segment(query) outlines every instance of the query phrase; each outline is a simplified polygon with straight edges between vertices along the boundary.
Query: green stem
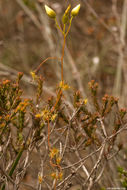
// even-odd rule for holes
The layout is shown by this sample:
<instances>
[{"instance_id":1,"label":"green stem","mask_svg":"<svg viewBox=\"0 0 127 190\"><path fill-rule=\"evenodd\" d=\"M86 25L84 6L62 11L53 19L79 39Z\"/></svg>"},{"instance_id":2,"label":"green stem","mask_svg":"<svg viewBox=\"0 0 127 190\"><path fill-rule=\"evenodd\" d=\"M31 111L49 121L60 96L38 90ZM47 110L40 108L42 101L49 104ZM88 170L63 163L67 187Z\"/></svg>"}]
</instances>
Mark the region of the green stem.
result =
<instances>
[{"instance_id":1,"label":"green stem","mask_svg":"<svg viewBox=\"0 0 127 190\"><path fill-rule=\"evenodd\" d=\"M74 16L71 16L70 21L70 22L67 32L65 34L65 38L67 36L70 30L73 17Z\"/></svg>"},{"instance_id":2,"label":"green stem","mask_svg":"<svg viewBox=\"0 0 127 190\"><path fill-rule=\"evenodd\" d=\"M63 61L64 55L65 45L66 39L66 35L64 35L64 38L62 50L61 63L61 81L63 81Z\"/></svg>"},{"instance_id":3,"label":"green stem","mask_svg":"<svg viewBox=\"0 0 127 190\"><path fill-rule=\"evenodd\" d=\"M23 146L19 152L16 159L13 163L11 169L9 173L9 176L12 177L13 173L14 172L19 161L21 157L24 150L24 144ZM5 185L4 183L1 189L1 190L5 190Z\"/></svg>"},{"instance_id":4,"label":"green stem","mask_svg":"<svg viewBox=\"0 0 127 190\"><path fill-rule=\"evenodd\" d=\"M66 27L65 23L63 29L63 34L65 34Z\"/></svg>"},{"instance_id":5,"label":"green stem","mask_svg":"<svg viewBox=\"0 0 127 190\"><path fill-rule=\"evenodd\" d=\"M62 50L61 63L61 81L63 81L63 61L65 48L66 38L70 30L73 17L71 17L69 26L67 31L65 34L65 23L64 25L63 32L63 36L64 38Z\"/></svg>"},{"instance_id":6,"label":"green stem","mask_svg":"<svg viewBox=\"0 0 127 190\"><path fill-rule=\"evenodd\" d=\"M57 27L60 31L63 35L63 32L57 21L56 17L55 20L55 22Z\"/></svg>"}]
</instances>

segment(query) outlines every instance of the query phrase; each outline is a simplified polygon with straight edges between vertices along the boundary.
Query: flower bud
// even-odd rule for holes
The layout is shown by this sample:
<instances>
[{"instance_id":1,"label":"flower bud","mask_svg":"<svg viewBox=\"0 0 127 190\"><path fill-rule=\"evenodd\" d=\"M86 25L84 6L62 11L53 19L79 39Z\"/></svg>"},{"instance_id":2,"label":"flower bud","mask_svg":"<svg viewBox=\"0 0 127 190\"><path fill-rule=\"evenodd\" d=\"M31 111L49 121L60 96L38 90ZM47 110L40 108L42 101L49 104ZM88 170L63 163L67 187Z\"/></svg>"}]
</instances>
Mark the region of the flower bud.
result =
<instances>
[{"instance_id":1,"label":"flower bud","mask_svg":"<svg viewBox=\"0 0 127 190\"><path fill-rule=\"evenodd\" d=\"M62 19L63 24L66 24L68 22L69 18L69 13L71 6L70 4L65 11L65 12Z\"/></svg>"},{"instance_id":2,"label":"flower bud","mask_svg":"<svg viewBox=\"0 0 127 190\"><path fill-rule=\"evenodd\" d=\"M47 14L49 17L54 19L56 16L56 15L55 11L51 9L51 8L46 5L45 6L45 10Z\"/></svg>"},{"instance_id":3,"label":"flower bud","mask_svg":"<svg viewBox=\"0 0 127 190\"><path fill-rule=\"evenodd\" d=\"M73 16L73 17L78 15L80 8L80 4L77 5L77 6L73 8L71 12L71 16Z\"/></svg>"}]
</instances>

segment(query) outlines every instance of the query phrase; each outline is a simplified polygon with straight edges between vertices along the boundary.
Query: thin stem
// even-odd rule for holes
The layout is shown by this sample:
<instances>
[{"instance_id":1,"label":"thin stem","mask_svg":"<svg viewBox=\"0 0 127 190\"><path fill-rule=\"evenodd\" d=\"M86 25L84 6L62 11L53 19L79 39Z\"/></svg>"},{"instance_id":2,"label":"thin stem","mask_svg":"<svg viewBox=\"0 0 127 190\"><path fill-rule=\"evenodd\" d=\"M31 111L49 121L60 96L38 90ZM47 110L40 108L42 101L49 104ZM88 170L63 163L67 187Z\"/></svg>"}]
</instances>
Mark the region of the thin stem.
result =
<instances>
[{"instance_id":1,"label":"thin stem","mask_svg":"<svg viewBox=\"0 0 127 190\"><path fill-rule=\"evenodd\" d=\"M54 190L56 190L56 188L57 178L54 185Z\"/></svg>"},{"instance_id":2,"label":"thin stem","mask_svg":"<svg viewBox=\"0 0 127 190\"><path fill-rule=\"evenodd\" d=\"M66 26L64 23L63 32L65 35Z\"/></svg>"},{"instance_id":3,"label":"thin stem","mask_svg":"<svg viewBox=\"0 0 127 190\"><path fill-rule=\"evenodd\" d=\"M55 103L52 109L51 108L51 112L52 114L55 109L62 95L62 91L61 88L58 92L57 98Z\"/></svg>"},{"instance_id":4,"label":"thin stem","mask_svg":"<svg viewBox=\"0 0 127 190\"><path fill-rule=\"evenodd\" d=\"M65 34L65 38L67 36L70 30L73 17L73 15L70 19L70 23L66 33Z\"/></svg>"},{"instance_id":5,"label":"thin stem","mask_svg":"<svg viewBox=\"0 0 127 190\"><path fill-rule=\"evenodd\" d=\"M45 62L49 60L56 59L60 60L60 58L54 57L49 57L47 58L39 64L39 65L35 71L35 73L37 73L41 67Z\"/></svg>"},{"instance_id":6,"label":"thin stem","mask_svg":"<svg viewBox=\"0 0 127 190\"><path fill-rule=\"evenodd\" d=\"M64 38L62 50L61 63L61 81L63 81L63 63L64 53L66 40L66 35L64 35Z\"/></svg>"},{"instance_id":7,"label":"thin stem","mask_svg":"<svg viewBox=\"0 0 127 190\"><path fill-rule=\"evenodd\" d=\"M51 150L50 139L50 129L49 118L48 121L48 142L49 150Z\"/></svg>"},{"instance_id":8,"label":"thin stem","mask_svg":"<svg viewBox=\"0 0 127 190\"><path fill-rule=\"evenodd\" d=\"M71 24L73 17L71 17L69 26L67 31L65 34L65 26L66 26L64 23L63 33L63 37L64 37L62 50L61 63L61 81L63 81L63 61L65 48L66 40L66 38L70 30L71 26Z\"/></svg>"},{"instance_id":9,"label":"thin stem","mask_svg":"<svg viewBox=\"0 0 127 190\"><path fill-rule=\"evenodd\" d=\"M57 27L60 31L63 35L63 32L57 21L56 17L55 20L55 22Z\"/></svg>"}]
</instances>

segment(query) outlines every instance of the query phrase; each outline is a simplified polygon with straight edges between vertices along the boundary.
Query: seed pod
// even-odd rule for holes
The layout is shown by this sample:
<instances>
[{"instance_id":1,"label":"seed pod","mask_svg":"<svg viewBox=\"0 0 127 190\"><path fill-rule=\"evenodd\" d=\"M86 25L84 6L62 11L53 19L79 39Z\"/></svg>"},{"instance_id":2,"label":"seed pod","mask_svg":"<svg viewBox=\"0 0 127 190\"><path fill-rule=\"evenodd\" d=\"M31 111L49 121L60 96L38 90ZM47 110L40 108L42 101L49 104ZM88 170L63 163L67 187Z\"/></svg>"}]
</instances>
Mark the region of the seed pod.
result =
<instances>
[{"instance_id":1,"label":"seed pod","mask_svg":"<svg viewBox=\"0 0 127 190\"><path fill-rule=\"evenodd\" d=\"M55 19L56 15L55 11L51 9L51 8L46 5L45 6L45 10L48 16L51 18Z\"/></svg>"},{"instance_id":2,"label":"seed pod","mask_svg":"<svg viewBox=\"0 0 127 190\"><path fill-rule=\"evenodd\" d=\"M73 16L73 17L78 15L80 8L80 4L77 5L77 6L73 8L71 12L71 16Z\"/></svg>"}]
</instances>

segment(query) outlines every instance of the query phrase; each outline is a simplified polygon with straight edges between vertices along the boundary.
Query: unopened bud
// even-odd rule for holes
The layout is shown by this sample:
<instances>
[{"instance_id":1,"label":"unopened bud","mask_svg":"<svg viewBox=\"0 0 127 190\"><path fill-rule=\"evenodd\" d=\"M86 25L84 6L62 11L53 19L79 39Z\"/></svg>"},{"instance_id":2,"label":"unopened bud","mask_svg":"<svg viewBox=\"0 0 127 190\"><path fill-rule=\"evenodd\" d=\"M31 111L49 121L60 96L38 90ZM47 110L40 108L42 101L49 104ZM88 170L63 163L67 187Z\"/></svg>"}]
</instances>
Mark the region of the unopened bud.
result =
<instances>
[{"instance_id":1,"label":"unopened bud","mask_svg":"<svg viewBox=\"0 0 127 190\"><path fill-rule=\"evenodd\" d=\"M73 17L78 15L80 8L80 4L77 5L77 6L72 9L71 14Z\"/></svg>"},{"instance_id":2,"label":"unopened bud","mask_svg":"<svg viewBox=\"0 0 127 190\"><path fill-rule=\"evenodd\" d=\"M62 19L63 24L66 24L68 22L69 18L69 13L71 6L70 4L65 11L65 12Z\"/></svg>"},{"instance_id":3,"label":"unopened bud","mask_svg":"<svg viewBox=\"0 0 127 190\"><path fill-rule=\"evenodd\" d=\"M55 11L51 9L51 8L46 5L45 6L45 10L47 14L49 17L54 19L56 16L56 15Z\"/></svg>"}]
</instances>

